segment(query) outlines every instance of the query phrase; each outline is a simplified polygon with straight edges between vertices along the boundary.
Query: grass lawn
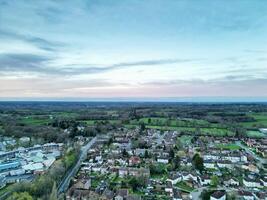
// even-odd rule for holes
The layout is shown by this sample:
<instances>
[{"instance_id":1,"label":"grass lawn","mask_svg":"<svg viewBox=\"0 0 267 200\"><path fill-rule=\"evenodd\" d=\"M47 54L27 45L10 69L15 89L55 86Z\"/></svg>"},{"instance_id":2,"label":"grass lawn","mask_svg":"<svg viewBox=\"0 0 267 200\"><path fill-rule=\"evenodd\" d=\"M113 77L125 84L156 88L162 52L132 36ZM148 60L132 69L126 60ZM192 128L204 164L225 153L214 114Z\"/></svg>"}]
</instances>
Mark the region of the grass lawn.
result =
<instances>
[{"instance_id":1,"label":"grass lawn","mask_svg":"<svg viewBox=\"0 0 267 200\"><path fill-rule=\"evenodd\" d=\"M241 149L241 147L235 144L217 144L216 147L218 148L230 150L237 150Z\"/></svg>"},{"instance_id":2,"label":"grass lawn","mask_svg":"<svg viewBox=\"0 0 267 200\"><path fill-rule=\"evenodd\" d=\"M20 123L22 123L28 125L45 125L51 121L49 118L41 118L27 117L26 119L26 117L22 119L21 118Z\"/></svg>"},{"instance_id":3,"label":"grass lawn","mask_svg":"<svg viewBox=\"0 0 267 200\"><path fill-rule=\"evenodd\" d=\"M200 131L201 129L201 134L204 135L220 136L233 136L234 134L233 132L227 129L219 128L201 128Z\"/></svg>"},{"instance_id":4,"label":"grass lawn","mask_svg":"<svg viewBox=\"0 0 267 200\"><path fill-rule=\"evenodd\" d=\"M248 137L257 138L262 138L267 136L263 133L259 131L247 131L246 133Z\"/></svg>"},{"instance_id":5,"label":"grass lawn","mask_svg":"<svg viewBox=\"0 0 267 200\"><path fill-rule=\"evenodd\" d=\"M178 138L179 140L183 145L187 145L191 144L191 142L192 136L184 135Z\"/></svg>"},{"instance_id":6,"label":"grass lawn","mask_svg":"<svg viewBox=\"0 0 267 200\"><path fill-rule=\"evenodd\" d=\"M4 195L6 192L9 192L13 190L13 184L10 184L4 187L5 188L0 189L0 196Z\"/></svg>"},{"instance_id":7,"label":"grass lawn","mask_svg":"<svg viewBox=\"0 0 267 200\"><path fill-rule=\"evenodd\" d=\"M55 112L51 114L55 115L57 117L70 118L74 118L80 115L78 113L68 112Z\"/></svg>"},{"instance_id":8,"label":"grass lawn","mask_svg":"<svg viewBox=\"0 0 267 200\"><path fill-rule=\"evenodd\" d=\"M267 113L252 113L247 116L253 117L256 121L254 122L242 122L239 124L246 128L267 128Z\"/></svg>"},{"instance_id":9,"label":"grass lawn","mask_svg":"<svg viewBox=\"0 0 267 200\"><path fill-rule=\"evenodd\" d=\"M187 192L191 192L195 189L191 187L184 182L182 181L180 182L179 182L174 186L176 186L183 191Z\"/></svg>"}]
</instances>

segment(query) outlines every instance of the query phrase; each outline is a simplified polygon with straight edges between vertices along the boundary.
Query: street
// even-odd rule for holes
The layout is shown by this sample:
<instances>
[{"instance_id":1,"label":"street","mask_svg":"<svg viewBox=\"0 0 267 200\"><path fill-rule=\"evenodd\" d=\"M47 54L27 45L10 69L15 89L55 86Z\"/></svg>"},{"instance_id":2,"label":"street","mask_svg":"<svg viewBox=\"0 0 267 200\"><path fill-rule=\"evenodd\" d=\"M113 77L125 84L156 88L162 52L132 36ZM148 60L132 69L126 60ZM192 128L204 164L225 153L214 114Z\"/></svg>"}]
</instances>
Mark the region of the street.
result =
<instances>
[{"instance_id":1,"label":"street","mask_svg":"<svg viewBox=\"0 0 267 200\"><path fill-rule=\"evenodd\" d=\"M67 173L61 183L58 188L58 194L60 194L68 189L71 178L75 176L77 173L82 163L85 159L88 151L96 141L97 140L97 136L91 140L91 141L81 148L81 152L78 160L73 168L67 172Z\"/></svg>"}]
</instances>

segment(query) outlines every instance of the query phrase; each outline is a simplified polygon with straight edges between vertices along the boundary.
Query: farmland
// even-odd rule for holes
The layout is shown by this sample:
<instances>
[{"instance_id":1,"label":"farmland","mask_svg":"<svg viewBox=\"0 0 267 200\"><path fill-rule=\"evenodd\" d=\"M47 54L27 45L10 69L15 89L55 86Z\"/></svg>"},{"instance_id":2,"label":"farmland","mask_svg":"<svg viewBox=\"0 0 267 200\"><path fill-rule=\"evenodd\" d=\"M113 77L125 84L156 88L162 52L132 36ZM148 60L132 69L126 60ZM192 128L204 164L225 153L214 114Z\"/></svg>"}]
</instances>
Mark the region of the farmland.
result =
<instances>
[{"instance_id":1,"label":"farmland","mask_svg":"<svg viewBox=\"0 0 267 200\"><path fill-rule=\"evenodd\" d=\"M267 113L251 113L253 114L248 114L249 117L252 117L256 120L253 122L243 122L239 124L243 126L246 128L262 128L267 127Z\"/></svg>"},{"instance_id":2,"label":"farmland","mask_svg":"<svg viewBox=\"0 0 267 200\"><path fill-rule=\"evenodd\" d=\"M42 118L38 117L31 116L29 117L25 117L20 120L19 123L27 125L45 125L49 123L50 122L52 121L48 118L50 117L40 117Z\"/></svg>"}]
</instances>

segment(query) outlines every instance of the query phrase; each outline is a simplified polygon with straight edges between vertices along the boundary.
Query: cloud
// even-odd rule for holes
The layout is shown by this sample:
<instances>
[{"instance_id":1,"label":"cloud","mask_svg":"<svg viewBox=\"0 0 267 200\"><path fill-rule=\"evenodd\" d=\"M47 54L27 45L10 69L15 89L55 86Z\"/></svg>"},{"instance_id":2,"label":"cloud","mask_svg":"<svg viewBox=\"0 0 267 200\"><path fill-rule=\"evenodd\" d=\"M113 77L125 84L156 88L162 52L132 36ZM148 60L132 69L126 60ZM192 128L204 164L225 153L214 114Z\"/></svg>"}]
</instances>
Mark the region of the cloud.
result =
<instances>
[{"instance_id":1,"label":"cloud","mask_svg":"<svg viewBox=\"0 0 267 200\"><path fill-rule=\"evenodd\" d=\"M0 71L3 72L39 72L44 70L43 67L43 63L48 61L51 59L49 58L41 55L27 54L0 54Z\"/></svg>"},{"instance_id":2,"label":"cloud","mask_svg":"<svg viewBox=\"0 0 267 200\"><path fill-rule=\"evenodd\" d=\"M259 54L267 54L267 51L265 50L251 49L245 49L244 52L246 53Z\"/></svg>"},{"instance_id":3,"label":"cloud","mask_svg":"<svg viewBox=\"0 0 267 200\"><path fill-rule=\"evenodd\" d=\"M43 38L30 35L27 35L13 32L0 29L0 38L8 38L12 39L19 40L29 43L43 50L48 51L55 51L59 48L64 46L66 45L60 42L50 41Z\"/></svg>"},{"instance_id":4,"label":"cloud","mask_svg":"<svg viewBox=\"0 0 267 200\"><path fill-rule=\"evenodd\" d=\"M62 71L63 71L76 74L83 73L99 73L108 71L121 69L133 67L144 66L158 66L163 65L180 63L191 62L201 60L199 59L156 59L154 60L146 60L130 62L125 62L117 63L105 66L99 67L92 67L91 64L85 65L82 66L77 64L71 65L69 66L71 67L63 68Z\"/></svg>"},{"instance_id":5,"label":"cloud","mask_svg":"<svg viewBox=\"0 0 267 200\"><path fill-rule=\"evenodd\" d=\"M188 62L192 62L198 59L169 59L147 60L131 62L127 62L117 63L105 66L100 66L96 67L91 64L84 65L80 65L76 64L64 66L51 66L50 61L53 61L54 58L47 57L47 56L31 54L0 54L0 72L34 72L45 75L47 74L56 75L54 76L61 75L59 76L66 75L70 76L72 75L91 74L108 72L109 71L140 66L154 66L179 63Z\"/></svg>"}]
</instances>

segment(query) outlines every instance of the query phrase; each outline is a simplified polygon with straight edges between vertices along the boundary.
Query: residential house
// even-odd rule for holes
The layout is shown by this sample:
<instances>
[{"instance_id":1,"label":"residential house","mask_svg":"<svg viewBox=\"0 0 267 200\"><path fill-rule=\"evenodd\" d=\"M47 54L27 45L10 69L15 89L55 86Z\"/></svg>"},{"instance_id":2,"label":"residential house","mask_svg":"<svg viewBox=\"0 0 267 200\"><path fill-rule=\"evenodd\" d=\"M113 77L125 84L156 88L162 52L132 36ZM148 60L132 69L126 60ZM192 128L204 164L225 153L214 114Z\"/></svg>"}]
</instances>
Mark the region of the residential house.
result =
<instances>
[{"instance_id":1,"label":"residential house","mask_svg":"<svg viewBox=\"0 0 267 200\"><path fill-rule=\"evenodd\" d=\"M239 191L238 192L237 196L241 199L248 200L254 200L254 197L252 193L248 191L241 191L243 190Z\"/></svg>"},{"instance_id":2,"label":"residential house","mask_svg":"<svg viewBox=\"0 0 267 200\"><path fill-rule=\"evenodd\" d=\"M226 192L224 191L215 191L215 192L211 194L210 199L211 200L226 200Z\"/></svg>"},{"instance_id":3,"label":"residential house","mask_svg":"<svg viewBox=\"0 0 267 200\"><path fill-rule=\"evenodd\" d=\"M238 180L234 178L231 178L227 180L223 180L225 181L223 182L225 186L239 186L240 185Z\"/></svg>"},{"instance_id":4,"label":"residential house","mask_svg":"<svg viewBox=\"0 0 267 200\"><path fill-rule=\"evenodd\" d=\"M173 192L173 196L172 200L182 200L182 196L179 190L178 189L174 189Z\"/></svg>"},{"instance_id":5,"label":"residential house","mask_svg":"<svg viewBox=\"0 0 267 200\"><path fill-rule=\"evenodd\" d=\"M243 182L244 186L254 188L262 188L263 186L262 187L261 182L251 178L245 177L243 180Z\"/></svg>"},{"instance_id":6,"label":"residential house","mask_svg":"<svg viewBox=\"0 0 267 200\"><path fill-rule=\"evenodd\" d=\"M201 177L200 175L199 181L200 179L200 184L203 186L210 185L211 184L211 180L210 176L206 175L202 175Z\"/></svg>"}]
</instances>

